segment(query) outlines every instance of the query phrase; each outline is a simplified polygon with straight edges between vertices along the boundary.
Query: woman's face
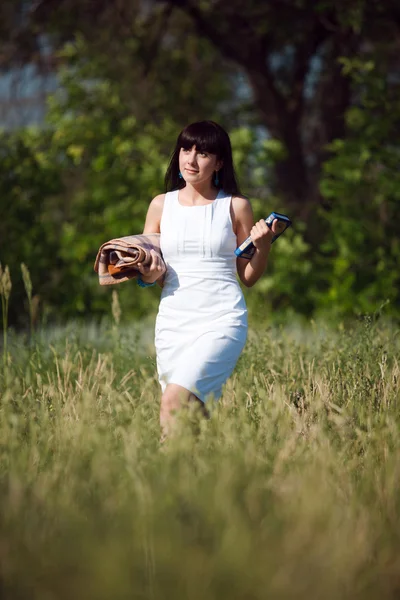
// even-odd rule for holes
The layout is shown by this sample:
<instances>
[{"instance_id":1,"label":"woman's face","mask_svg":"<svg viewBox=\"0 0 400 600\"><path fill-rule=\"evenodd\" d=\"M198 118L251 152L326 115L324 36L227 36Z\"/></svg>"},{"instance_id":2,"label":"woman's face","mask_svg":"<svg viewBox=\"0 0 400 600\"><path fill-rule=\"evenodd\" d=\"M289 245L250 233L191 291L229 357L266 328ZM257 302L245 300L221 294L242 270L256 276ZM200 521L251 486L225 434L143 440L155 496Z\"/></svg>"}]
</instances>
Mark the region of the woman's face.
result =
<instances>
[{"instance_id":1,"label":"woman's face","mask_svg":"<svg viewBox=\"0 0 400 600\"><path fill-rule=\"evenodd\" d=\"M214 172L219 170L222 166L222 161L218 160L216 155L206 152L198 152L195 145L192 148L187 150L183 148L180 149L179 160L179 168L185 181L192 184L201 183L212 179Z\"/></svg>"}]
</instances>

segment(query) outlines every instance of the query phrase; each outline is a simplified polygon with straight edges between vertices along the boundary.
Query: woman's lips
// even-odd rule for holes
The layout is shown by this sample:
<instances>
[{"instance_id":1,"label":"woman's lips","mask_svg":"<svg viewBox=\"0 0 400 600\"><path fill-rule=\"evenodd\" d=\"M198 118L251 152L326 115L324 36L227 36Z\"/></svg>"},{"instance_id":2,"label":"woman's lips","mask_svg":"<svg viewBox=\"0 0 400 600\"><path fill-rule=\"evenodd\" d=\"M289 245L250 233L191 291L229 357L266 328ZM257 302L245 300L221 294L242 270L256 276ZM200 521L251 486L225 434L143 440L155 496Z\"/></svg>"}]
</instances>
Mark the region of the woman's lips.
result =
<instances>
[{"instance_id":1,"label":"woman's lips","mask_svg":"<svg viewBox=\"0 0 400 600\"><path fill-rule=\"evenodd\" d=\"M187 172L192 174L196 174L199 172L194 170L188 169L186 167L185 171L187 171Z\"/></svg>"}]
</instances>

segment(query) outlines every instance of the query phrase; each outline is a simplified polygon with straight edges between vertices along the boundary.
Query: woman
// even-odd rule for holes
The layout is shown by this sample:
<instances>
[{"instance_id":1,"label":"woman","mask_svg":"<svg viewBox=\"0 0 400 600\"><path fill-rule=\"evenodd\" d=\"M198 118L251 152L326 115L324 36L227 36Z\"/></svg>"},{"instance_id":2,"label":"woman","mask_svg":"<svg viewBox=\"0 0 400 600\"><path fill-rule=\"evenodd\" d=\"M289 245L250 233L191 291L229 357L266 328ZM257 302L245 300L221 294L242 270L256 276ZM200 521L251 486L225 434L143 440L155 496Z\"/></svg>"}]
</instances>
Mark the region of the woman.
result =
<instances>
[{"instance_id":1,"label":"woman","mask_svg":"<svg viewBox=\"0 0 400 600\"><path fill-rule=\"evenodd\" d=\"M221 394L221 388L232 372L246 341L247 329L247 311L243 295L236 277L237 272L243 284L252 287L265 271L273 235L277 232L277 220L273 222L271 230L262 219L254 224L252 209L248 200L240 194L234 171L231 146L229 136L221 126L210 120L190 124L179 135L165 178L167 193L156 196L149 206L143 233L160 233L161 249L167 266L156 324L155 339L158 375L162 390L160 421L164 437L170 432L175 412L182 406L196 401L207 414L204 404L208 398L217 399ZM140 265L141 278L140 285L151 285L161 278L162 267L154 253L152 263L146 267ZM251 260L236 258L234 251L250 234L256 250Z\"/></svg>"}]
</instances>

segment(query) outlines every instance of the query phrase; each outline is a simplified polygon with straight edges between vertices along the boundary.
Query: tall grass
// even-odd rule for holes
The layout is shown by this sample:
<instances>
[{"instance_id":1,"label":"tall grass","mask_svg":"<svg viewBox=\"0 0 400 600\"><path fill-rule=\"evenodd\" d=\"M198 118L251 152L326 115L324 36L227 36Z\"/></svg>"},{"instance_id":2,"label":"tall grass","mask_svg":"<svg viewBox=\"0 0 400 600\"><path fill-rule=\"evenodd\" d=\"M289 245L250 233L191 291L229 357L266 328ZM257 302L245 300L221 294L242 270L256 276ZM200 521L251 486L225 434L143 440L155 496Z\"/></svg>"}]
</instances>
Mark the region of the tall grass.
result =
<instances>
[{"instance_id":1,"label":"tall grass","mask_svg":"<svg viewBox=\"0 0 400 600\"><path fill-rule=\"evenodd\" d=\"M8 317L9 299L12 287L12 283L8 266L3 270L1 263L0 264L0 297L2 309L2 315L3 343L3 364L6 369L7 357L7 344L8 340L7 336L8 330Z\"/></svg>"},{"instance_id":2,"label":"tall grass","mask_svg":"<svg viewBox=\"0 0 400 600\"><path fill-rule=\"evenodd\" d=\"M0 430L0 560L1 596L5 598L106 600L131 598L208 600L309 599L396 599L400 592L400 416L400 338L394 327L368 322L330 330L321 326L272 328L250 332L247 347L210 419L202 422L194 435L189 413L181 418L179 435L160 447L158 416L159 391L150 336L131 327L115 324L108 327L69 325L65 328L36 334L36 342L28 346L22 337L9 336L9 361L1 377Z\"/></svg>"}]
</instances>

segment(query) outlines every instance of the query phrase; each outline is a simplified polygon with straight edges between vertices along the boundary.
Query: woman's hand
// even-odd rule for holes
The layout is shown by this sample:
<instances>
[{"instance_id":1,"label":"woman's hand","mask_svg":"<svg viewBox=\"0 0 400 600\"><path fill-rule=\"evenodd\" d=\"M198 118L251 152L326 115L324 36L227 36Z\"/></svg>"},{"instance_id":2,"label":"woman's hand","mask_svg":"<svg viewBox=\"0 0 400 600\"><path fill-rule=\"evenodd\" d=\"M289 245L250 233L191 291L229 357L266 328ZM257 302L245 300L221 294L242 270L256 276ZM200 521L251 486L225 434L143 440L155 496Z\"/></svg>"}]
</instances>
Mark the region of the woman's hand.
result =
<instances>
[{"instance_id":1,"label":"woman's hand","mask_svg":"<svg viewBox=\"0 0 400 600\"><path fill-rule=\"evenodd\" d=\"M273 237L277 234L282 232L285 228L285 224L277 219L273 220L271 227L267 225L264 219L262 219L255 223L250 232L251 238L252 241L257 250L261 252L269 250Z\"/></svg>"},{"instance_id":2,"label":"woman's hand","mask_svg":"<svg viewBox=\"0 0 400 600\"><path fill-rule=\"evenodd\" d=\"M159 279L163 275L165 271L165 264L157 253L153 250L150 251L151 260L148 264L138 263L137 268L142 276L142 280L147 283L153 283Z\"/></svg>"}]
</instances>

